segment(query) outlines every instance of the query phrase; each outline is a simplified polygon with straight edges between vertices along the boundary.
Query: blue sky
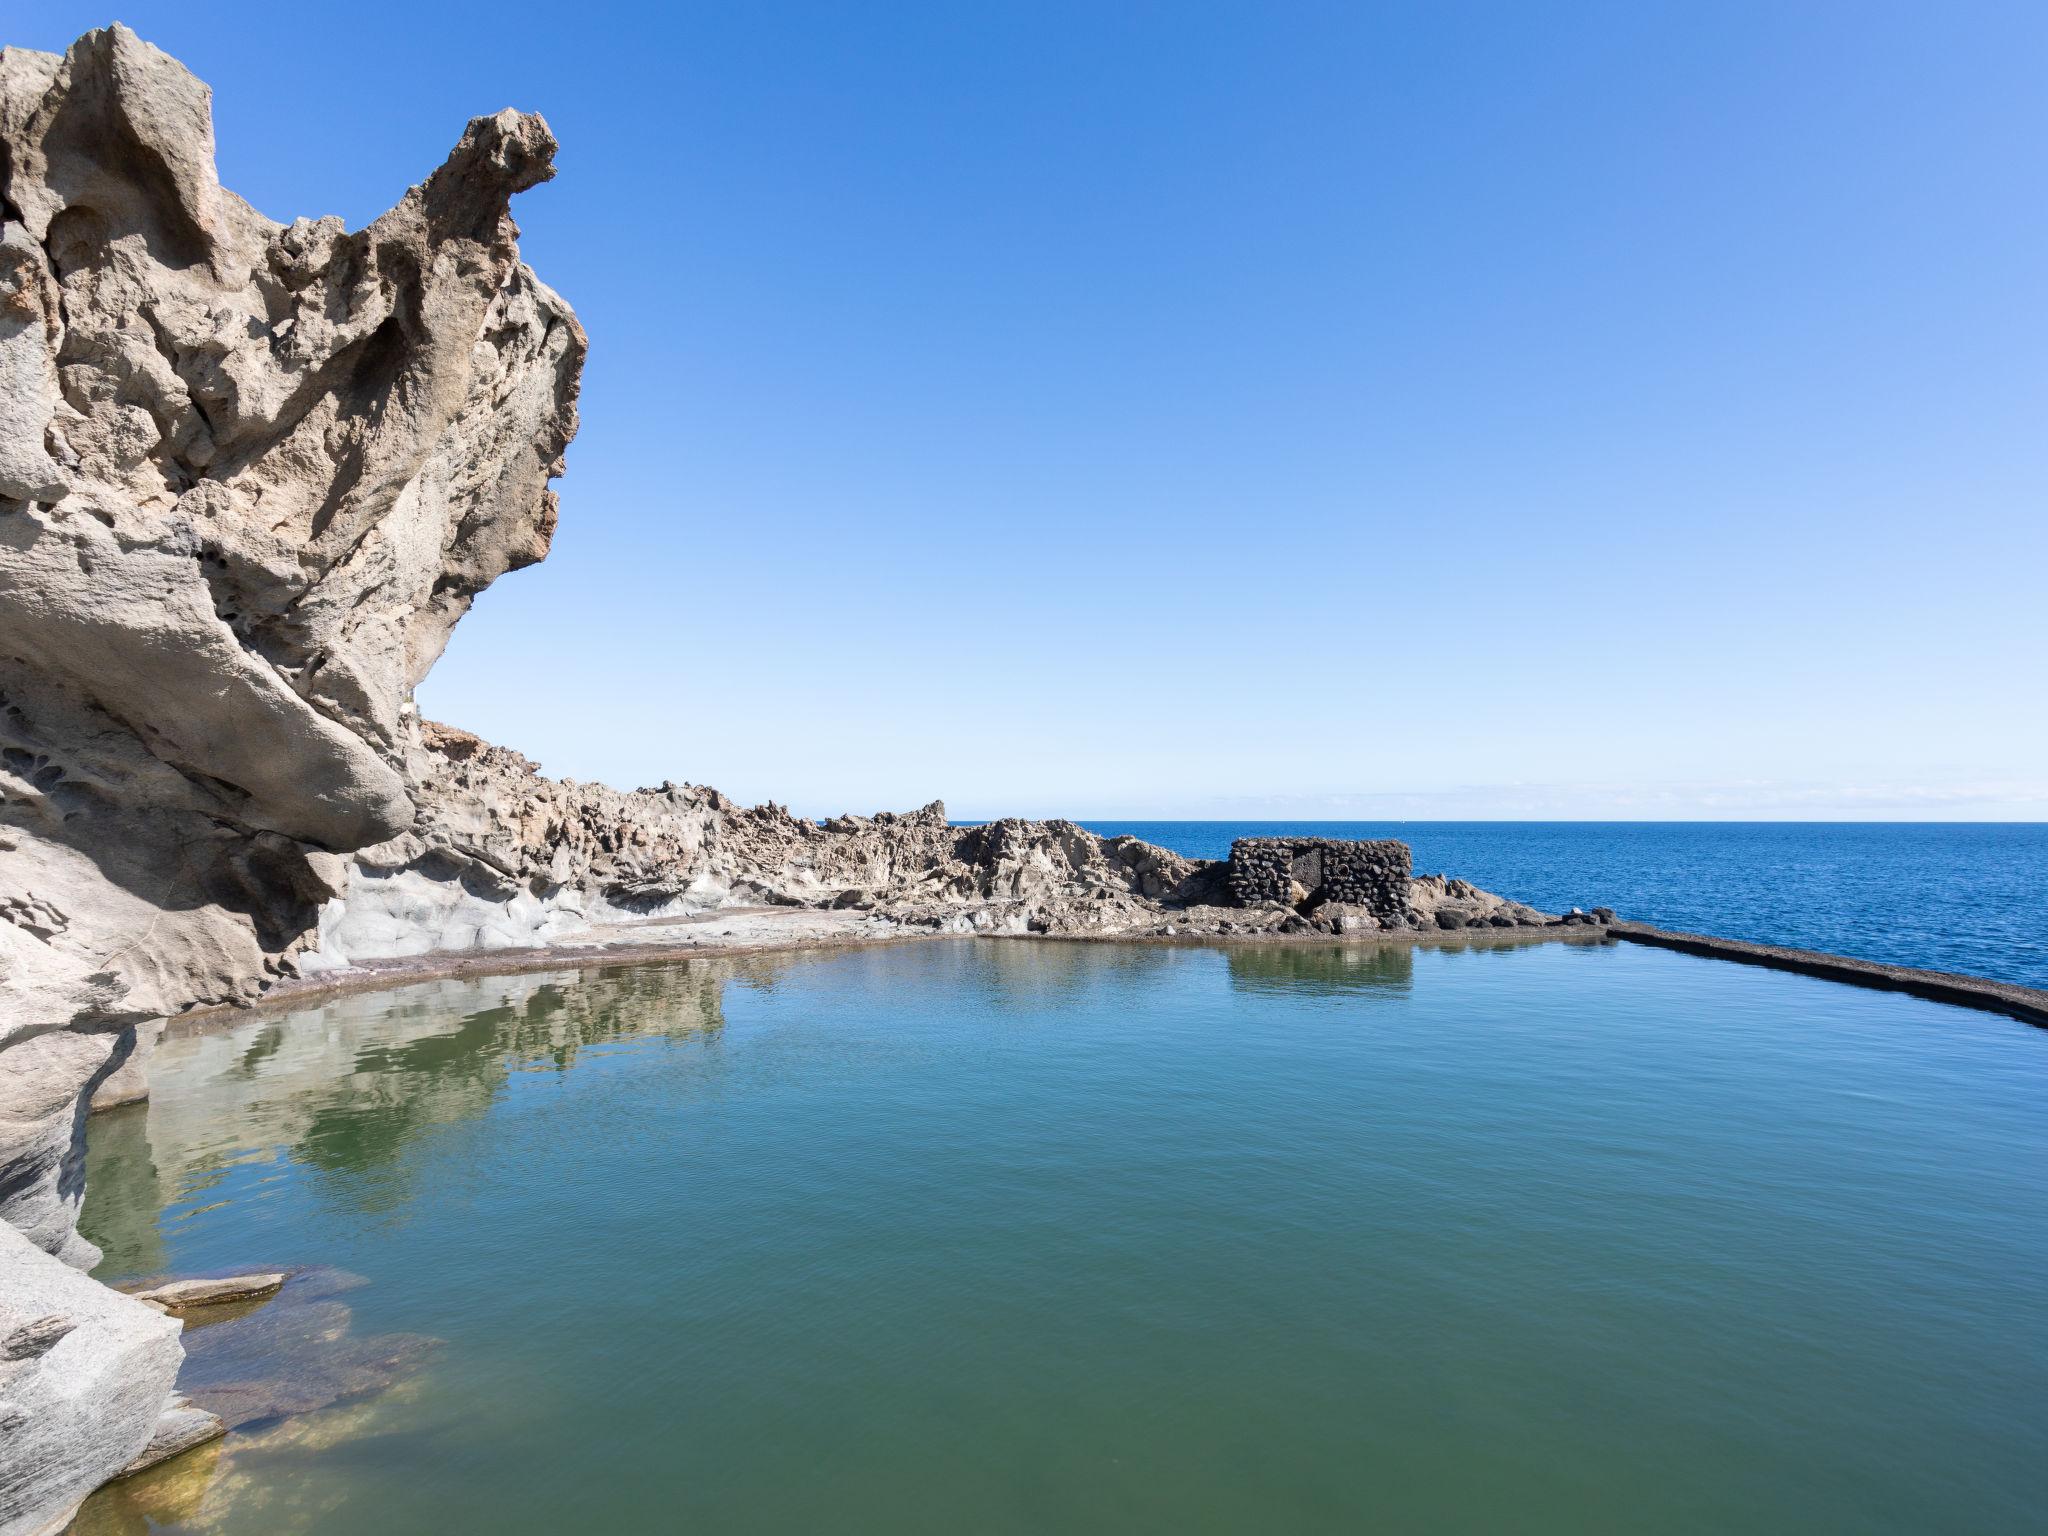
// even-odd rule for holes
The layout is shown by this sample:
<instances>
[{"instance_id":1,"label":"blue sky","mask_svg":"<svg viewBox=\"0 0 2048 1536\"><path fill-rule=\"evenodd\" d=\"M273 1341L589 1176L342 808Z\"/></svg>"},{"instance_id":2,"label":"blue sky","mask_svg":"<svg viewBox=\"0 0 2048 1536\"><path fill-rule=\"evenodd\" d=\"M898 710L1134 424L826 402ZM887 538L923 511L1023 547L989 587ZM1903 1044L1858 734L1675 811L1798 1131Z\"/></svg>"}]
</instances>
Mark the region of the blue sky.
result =
<instances>
[{"instance_id":1,"label":"blue sky","mask_svg":"<svg viewBox=\"0 0 2048 1536\"><path fill-rule=\"evenodd\" d=\"M593 344L554 554L485 593L420 696L425 711L528 751L554 773L631 784L679 778L817 813L947 800L955 815L2048 818L2048 7L2037 3L1393 4L388 5L149 4L118 14L213 84L222 178L270 215L372 218L442 159L468 117L508 105L545 112L563 144L557 180L519 200L525 257L578 308ZM6 41L58 50L107 11L46 0L0 6Z\"/></svg>"}]
</instances>

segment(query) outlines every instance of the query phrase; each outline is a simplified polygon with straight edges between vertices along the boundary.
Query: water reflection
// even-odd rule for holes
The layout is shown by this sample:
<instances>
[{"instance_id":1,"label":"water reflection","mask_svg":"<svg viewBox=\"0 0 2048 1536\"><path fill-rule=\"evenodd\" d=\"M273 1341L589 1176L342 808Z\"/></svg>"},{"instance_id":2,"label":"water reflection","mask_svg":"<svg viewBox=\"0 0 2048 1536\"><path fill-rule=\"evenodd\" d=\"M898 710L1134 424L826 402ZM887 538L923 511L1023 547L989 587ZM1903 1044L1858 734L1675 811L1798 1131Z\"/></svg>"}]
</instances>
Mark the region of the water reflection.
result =
<instances>
[{"instance_id":1,"label":"water reflection","mask_svg":"<svg viewBox=\"0 0 2048 1536\"><path fill-rule=\"evenodd\" d=\"M393 1209L414 1194L408 1146L437 1127L481 1117L521 1073L568 1071L585 1051L637 1038L716 1039L729 982L772 991L778 973L804 957L753 957L612 970L436 981L165 1037L151 1070L160 1090L150 1100L94 1118L88 1149L89 1197L80 1222L106 1252L99 1276L118 1281L165 1274L174 1224L279 1181L281 1160L320 1171L320 1197L360 1211ZM229 1423L230 1437L103 1490L79 1513L72 1536L120 1536L213 1529L233 1509L245 1519L251 1499L275 1502L298 1482L273 1468L382 1430L379 1404L396 1405L436 1340L415 1333L359 1333L344 1294L367 1282L336 1268L301 1269L273 1301L193 1313L188 1319L179 1389ZM275 1509L278 1531L320 1513ZM236 1266L291 1264L298 1254L262 1254Z\"/></svg>"},{"instance_id":2,"label":"water reflection","mask_svg":"<svg viewBox=\"0 0 2048 1536\"><path fill-rule=\"evenodd\" d=\"M482 1116L518 1072L567 1071L585 1050L641 1037L714 1037L723 1026L723 988L733 980L770 989L776 970L801 961L794 957L753 957L591 972L445 980L389 992L340 997L310 1008L254 1017L238 1027L167 1036L152 1067L153 1077L178 1089L95 1120L88 1153L88 1197L80 1225L106 1253L98 1274L113 1281L158 1272L166 1260L160 1224L204 1209L232 1183L264 1180L279 1157L346 1177L325 1182L324 1195L356 1209L390 1209L413 1194L403 1149L432 1128ZM261 1262L290 1263L292 1255L267 1255Z\"/></svg>"},{"instance_id":3,"label":"water reflection","mask_svg":"<svg viewBox=\"0 0 2048 1536\"><path fill-rule=\"evenodd\" d=\"M155 1274L166 1264L164 1244L158 1226L160 1184L150 1146L147 1102L136 1102L92 1116L88 1146L88 1200L80 1223L93 1233L105 1256L101 1270L102 1277Z\"/></svg>"},{"instance_id":4,"label":"water reflection","mask_svg":"<svg viewBox=\"0 0 2048 1536\"><path fill-rule=\"evenodd\" d=\"M2046 1259L2039 1032L1979 1027L1934 1005L1632 948L1508 947L1458 936L1427 948L1319 938L1264 948L1028 944L966 939L799 958L417 987L173 1041L141 1117L95 1123L91 1223L133 1269L336 1265L371 1283L309 1296L304 1273L234 1341L234 1321L193 1329L193 1379L242 1422L215 1453L96 1503L88 1530L247 1536L701 1530L980 1531L1499 1529L1540 1508L1553 1529L2034 1529L2044 1336L2028 1285Z\"/></svg>"},{"instance_id":5,"label":"water reflection","mask_svg":"<svg viewBox=\"0 0 2048 1536\"><path fill-rule=\"evenodd\" d=\"M1198 948L1079 940L1024 940L1003 938L967 941L938 947L944 951L933 974L942 978L949 989L969 986L986 999L985 1006L995 1013L1028 1013L1126 993L1135 984L1169 984L1175 974L1196 972L1214 963L1213 953Z\"/></svg>"},{"instance_id":6,"label":"water reflection","mask_svg":"<svg viewBox=\"0 0 2048 1536\"><path fill-rule=\"evenodd\" d=\"M882 950L694 960L606 970L444 980L332 999L319 1005L165 1037L151 1071L175 1090L94 1119L88 1158L89 1193L80 1225L107 1255L98 1273L113 1281L160 1273L166 1264L166 1229L281 1177L285 1162L324 1172L320 1198L357 1213L392 1212L417 1196L418 1161L403 1154L414 1141L438 1128L481 1118L521 1072L566 1072L584 1051L650 1036L715 1042L724 1027L725 988L733 983L771 994L782 980L828 960L856 983L862 975L893 989L905 985L900 951ZM1337 942L1224 948L966 940L920 947L914 985L930 996L975 995L990 1012L1023 1011L1109 999L1225 964L1232 988L1255 993L1401 996L1414 987L1415 953L1409 945ZM289 1266L298 1254L245 1254L242 1263ZM1469 952L1516 953L1523 947L1481 940ZM1468 947L1452 940L1432 952L1456 955Z\"/></svg>"},{"instance_id":7,"label":"water reflection","mask_svg":"<svg viewBox=\"0 0 2048 1536\"><path fill-rule=\"evenodd\" d=\"M1232 986L1247 991L1323 994L1386 993L1399 995L1408 993L1413 982L1414 952L1408 944L1234 946L1226 953Z\"/></svg>"}]
</instances>

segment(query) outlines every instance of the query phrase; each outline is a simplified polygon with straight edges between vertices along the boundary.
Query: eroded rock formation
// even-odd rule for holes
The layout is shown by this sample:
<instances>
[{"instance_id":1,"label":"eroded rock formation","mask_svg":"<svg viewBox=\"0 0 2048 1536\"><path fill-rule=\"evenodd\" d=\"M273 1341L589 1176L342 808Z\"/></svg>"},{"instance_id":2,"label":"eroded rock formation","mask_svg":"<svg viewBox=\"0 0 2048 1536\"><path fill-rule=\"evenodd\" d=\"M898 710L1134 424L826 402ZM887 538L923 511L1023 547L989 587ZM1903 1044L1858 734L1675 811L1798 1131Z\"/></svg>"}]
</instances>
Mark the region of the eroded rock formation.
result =
<instances>
[{"instance_id":1,"label":"eroded rock formation","mask_svg":"<svg viewBox=\"0 0 2048 1536\"><path fill-rule=\"evenodd\" d=\"M64 56L0 50L0 144L4 144L4 392L0 399L0 790L5 796L0 941L8 991L40 1019L120 1023L250 993L303 941L312 908L337 886L340 854L401 833L415 816L404 775L412 694L477 590L546 553L585 341L569 309L519 262L508 198L550 176L554 142L540 118L509 112L471 122L447 163L366 229L350 234L333 218L274 224L216 182L207 87L124 27L86 35Z\"/></svg>"},{"instance_id":2,"label":"eroded rock formation","mask_svg":"<svg viewBox=\"0 0 2048 1536\"><path fill-rule=\"evenodd\" d=\"M600 925L645 921L708 907L760 905L858 909L885 914L894 924L930 928L960 917L979 931L1028 932L1116 927L1157 919L1162 908L1220 899L1219 868L1125 837L1101 838L1070 822L1005 821L977 827L952 827L940 803L912 812L806 820L774 804L744 808L712 788L672 784L629 792L543 776L523 755L429 721L410 765L422 815L409 831L355 856L343 895L323 910L314 966L441 950L533 946L588 934Z\"/></svg>"},{"instance_id":3,"label":"eroded rock formation","mask_svg":"<svg viewBox=\"0 0 2048 1536\"><path fill-rule=\"evenodd\" d=\"M76 1232L88 1102L141 1094L140 1060L168 1014L253 997L283 977L430 950L550 946L624 926L750 906L858 915L876 928L1023 933L1348 933L1541 920L1455 880L1410 880L1404 860L1295 888L1288 861L1274 901L1232 895L1229 868L1055 820L952 827L942 808L813 822L684 784L628 792L544 777L520 755L416 718L411 694L480 589L546 554L586 341L571 311L519 261L509 199L550 176L555 143L541 118L509 111L471 121L445 164L362 231L328 218L277 225L217 183L208 88L119 25L81 38L64 56L0 48L0 1239L0 1348L44 1363L0 1372L0 1535L41 1529L148 1442L180 1356L173 1323L62 1269L98 1258ZM69 1328L16 1305L76 1294ZM51 1445L77 1448L61 1476L47 1470Z\"/></svg>"},{"instance_id":4,"label":"eroded rock formation","mask_svg":"<svg viewBox=\"0 0 2048 1536\"><path fill-rule=\"evenodd\" d=\"M329 218L277 225L217 183L208 90L178 63L119 26L85 35L63 55L0 49L0 1219L75 1266L97 1257L75 1234L84 1097L121 1063L131 1025L198 1004L248 997L289 969L346 876L345 854L405 832L417 815L406 773L417 738L410 694L481 587L546 553L585 341L570 310L519 262L508 199L550 176L554 142L541 118L509 111L470 122L446 163L363 231Z\"/></svg>"},{"instance_id":5,"label":"eroded rock formation","mask_svg":"<svg viewBox=\"0 0 2048 1536\"><path fill-rule=\"evenodd\" d=\"M323 907L316 951L302 958L309 969L440 951L619 942L630 926L644 938L661 933L664 920L712 908L773 906L865 912L883 932L920 929L998 934L1157 935L1361 934L1543 924L1546 916L1443 875L1412 878L1405 845L1247 839L1227 862L1190 859L1129 836L1102 837L1068 821L1008 820L954 827L936 802L915 812L806 820L777 805L742 807L712 788L672 784L629 792L545 777L525 756L428 721L409 767L421 817L405 834L355 855L341 896Z\"/></svg>"}]
</instances>

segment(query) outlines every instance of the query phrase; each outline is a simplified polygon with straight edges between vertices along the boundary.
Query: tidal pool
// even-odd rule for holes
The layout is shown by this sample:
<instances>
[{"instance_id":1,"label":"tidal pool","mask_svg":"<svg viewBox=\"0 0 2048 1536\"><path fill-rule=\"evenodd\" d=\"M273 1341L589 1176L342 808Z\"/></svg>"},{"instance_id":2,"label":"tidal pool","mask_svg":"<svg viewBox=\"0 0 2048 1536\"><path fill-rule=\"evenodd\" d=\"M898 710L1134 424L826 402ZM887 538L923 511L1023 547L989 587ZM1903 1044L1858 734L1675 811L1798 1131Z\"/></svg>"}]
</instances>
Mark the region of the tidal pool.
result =
<instances>
[{"instance_id":1,"label":"tidal pool","mask_svg":"<svg viewBox=\"0 0 2048 1536\"><path fill-rule=\"evenodd\" d=\"M1625 945L1211 949L956 940L848 953L425 984L166 1040L148 1105L94 1119L86 1229L108 1252L103 1277L309 1265L269 1333L201 1357L253 1416L223 1446L96 1497L76 1530L259 1533L636 1532L2034 1531L2048 1498L2048 1032L1987 1014Z\"/></svg>"}]
</instances>

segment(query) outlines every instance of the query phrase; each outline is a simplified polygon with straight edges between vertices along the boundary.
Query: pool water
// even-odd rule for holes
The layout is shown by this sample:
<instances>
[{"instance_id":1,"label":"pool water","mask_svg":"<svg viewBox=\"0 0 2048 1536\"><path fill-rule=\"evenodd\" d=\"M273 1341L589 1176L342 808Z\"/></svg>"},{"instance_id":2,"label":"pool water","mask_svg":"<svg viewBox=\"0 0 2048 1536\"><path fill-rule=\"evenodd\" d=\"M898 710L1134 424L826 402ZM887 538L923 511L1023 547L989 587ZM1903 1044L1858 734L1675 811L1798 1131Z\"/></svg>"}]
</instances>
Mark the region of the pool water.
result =
<instances>
[{"instance_id":1,"label":"pool water","mask_svg":"<svg viewBox=\"0 0 2048 1536\"><path fill-rule=\"evenodd\" d=\"M149 1105L94 1119L86 1231L108 1251L103 1277L305 1265L310 1326L271 1324L298 1399L254 1414L221 1448L98 1496L78 1531L489 1532L1770 1531L2038 1531L2048 1482L2048 1033L2001 1017L1621 944L1198 948L958 939L819 955L433 983L166 1040ZM379 1368L354 1376L318 1356L337 1337Z\"/></svg>"}]
</instances>

